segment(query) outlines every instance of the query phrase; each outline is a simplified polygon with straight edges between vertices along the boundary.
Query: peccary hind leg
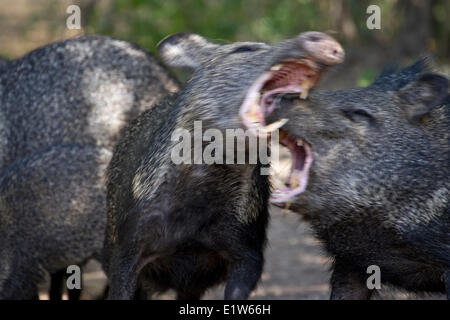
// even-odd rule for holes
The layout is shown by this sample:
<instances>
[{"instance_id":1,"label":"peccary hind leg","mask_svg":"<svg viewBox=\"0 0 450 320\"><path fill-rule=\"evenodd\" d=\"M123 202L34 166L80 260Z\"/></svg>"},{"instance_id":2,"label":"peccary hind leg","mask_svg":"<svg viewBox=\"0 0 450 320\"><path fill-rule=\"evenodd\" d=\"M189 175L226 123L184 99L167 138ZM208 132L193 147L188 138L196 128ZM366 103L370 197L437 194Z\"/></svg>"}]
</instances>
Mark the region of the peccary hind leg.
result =
<instances>
[{"instance_id":1,"label":"peccary hind leg","mask_svg":"<svg viewBox=\"0 0 450 320\"><path fill-rule=\"evenodd\" d=\"M143 255L142 239L137 239L139 233L137 232L138 226L146 225L145 219L139 220L139 212L146 209L139 208L133 211L121 227L121 231L125 236L118 241L115 245L109 244L112 248L108 273L110 278L108 297L109 300L129 300L137 298L143 298L145 293L138 285L139 273L145 265L156 259L157 255L153 255L145 257ZM145 235L152 234L149 227L148 234L144 232ZM154 221L150 219L152 223Z\"/></svg>"},{"instance_id":2,"label":"peccary hind leg","mask_svg":"<svg viewBox=\"0 0 450 320\"><path fill-rule=\"evenodd\" d=\"M247 299L250 294L255 287L259 279L260 279L263 267L263 257L259 253L254 255L254 257L243 257L232 267L229 278L226 285L224 297L227 300L243 300Z\"/></svg>"},{"instance_id":3,"label":"peccary hind leg","mask_svg":"<svg viewBox=\"0 0 450 320\"><path fill-rule=\"evenodd\" d=\"M450 300L450 270L447 270L444 275L445 286L446 288L447 299Z\"/></svg>"},{"instance_id":4,"label":"peccary hind leg","mask_svg":"<svg viewBox=\"0 0 450 320\"><path fill-rule=\"evenodd\" d=\"M110 281L108 297L109 300L129 300L134 298L135 296L138 274L138 265L140 258L138 253L133 250L131 252L127 250L128 248L121 247L113 256L110 273Z\"/></svg>"},{"instance_id":5,"label":"peccary hind leg","mask_svg":"<svg viewBox=\"0 0 450 320\"><path fill-rule=\"evenodd\" d=\"M360 275L349 269L344 265L336 260L331 278L331 291L330 300L369 300L373 292L372 290L368 289L364 278Z\"/></svg>"},{"instance_id":6,"label":"peccary hind leg","mask_svg":"<svg viewBox=\"0 0 450 320\"><path fill-rule=\"evenodd\" d=\"M50 275L51 277L51 283L50 287L49 296L50 300L62 300L63 293L63 289L66 285L67 275L66 269L62 269ZM80 300L81 293L81 289L72 289L68 291L68 300Z\"/></svg>"}]
</instances>

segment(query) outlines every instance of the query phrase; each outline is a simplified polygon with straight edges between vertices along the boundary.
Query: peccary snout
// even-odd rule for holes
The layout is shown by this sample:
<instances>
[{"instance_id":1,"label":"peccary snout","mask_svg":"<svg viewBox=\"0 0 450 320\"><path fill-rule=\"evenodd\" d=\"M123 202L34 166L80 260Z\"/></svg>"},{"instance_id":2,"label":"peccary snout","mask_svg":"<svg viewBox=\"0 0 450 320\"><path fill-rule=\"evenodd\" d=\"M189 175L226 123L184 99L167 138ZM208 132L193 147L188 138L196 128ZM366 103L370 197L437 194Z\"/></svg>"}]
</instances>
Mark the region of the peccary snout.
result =
<instances>
[{"instance_id":1,"label":"peccary snout","mask_svg":"<svg viewBox=\"0 0 450 320\"><path fill-rule=\"evenodd\" d=\"M343 62L345 55L344 51L342 47L336 40L324 33L311 31L312 32L306 32L298 36L298 40L301 47L305 49L313 58L322 63L326 65L331 65Z\"/></svg>"}]
</instances>

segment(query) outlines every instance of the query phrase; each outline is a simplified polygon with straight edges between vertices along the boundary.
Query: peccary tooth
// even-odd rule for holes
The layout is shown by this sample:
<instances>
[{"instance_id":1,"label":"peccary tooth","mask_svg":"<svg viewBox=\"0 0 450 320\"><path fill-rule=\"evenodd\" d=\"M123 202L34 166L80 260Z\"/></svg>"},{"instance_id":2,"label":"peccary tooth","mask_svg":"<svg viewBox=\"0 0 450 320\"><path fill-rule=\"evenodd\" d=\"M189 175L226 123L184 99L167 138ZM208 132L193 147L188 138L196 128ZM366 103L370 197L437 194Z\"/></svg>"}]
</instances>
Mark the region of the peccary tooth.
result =
<instances>
[{"instance_id":1,"label":"peccary tooth","mask_svg":"<svg viewBox=\"0 0 450 320\"><path fill-rule=\"evenodd\" d=\"M303 139L301 138L297 138L297 146L303 146Z\"/></svg>"},{"instance_id":2,"label":"peccary tooth","mask_svg":"<svg viewBox=\"0 0 450 320\"><path fill-rule=\"evenodd\" d=\"M302 90L300 94L300 98L302 99L306 99L309 93L310 85L310 81L308 79L304 79L301 84Z\"/></svg>"},{"instance_id":3,"label":"peccary tooth","mask_svg":"<svg viewBox=\"0 0 450 320\"><path fill-rule=\"evenodd\" d=\"M252 119L258 119L258 112L260 107L259 104L260 94L256 92L253 102L249 108L247 112L248 117Z\"/></svg>"},{"instance_id":4,"label":"peccary tooth","mask_svg":"<svg viewBox=\"0 0 450 320\"><path fill-rule=\"evenodd\" d=\"M283 66L282 64L277 64L273 66L269 69L275 71L276 71L280 70Z\"/></svg>"},{"instance_id":5,"label":"peccary tooth","mask_svg":"<svg viewBox=\"0 0 450 320\"><path fill-rule=\"evenodd\" d=\"M299 185L299 180L298 176L300 172L298 171L300 170L294 170L294 171L290 180L290 185L291 189L294 189L298 187Z\"/></svg>"},{"instance_id":6,"label":"peccary tooth","mask_svg":"<svg viewBox=\"0 0 450 320\"><path fill-rule=\"evenodd\" d=\"M279 120L259 129L260 130L265 133L270 133L278 129L284 125L288 120L289 119L283 118Z\"/></svg>"}]
</instances>

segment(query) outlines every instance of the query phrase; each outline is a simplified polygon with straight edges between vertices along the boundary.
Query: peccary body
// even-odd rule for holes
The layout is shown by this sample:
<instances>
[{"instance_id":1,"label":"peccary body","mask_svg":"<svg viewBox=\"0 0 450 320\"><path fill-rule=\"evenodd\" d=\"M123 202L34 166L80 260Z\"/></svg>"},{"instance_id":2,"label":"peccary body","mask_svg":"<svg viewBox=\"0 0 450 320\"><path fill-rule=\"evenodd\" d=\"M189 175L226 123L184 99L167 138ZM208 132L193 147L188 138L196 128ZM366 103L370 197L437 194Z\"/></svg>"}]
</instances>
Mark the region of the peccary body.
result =
<instances>
[{"instance_id":1,"label":"peccary body","mask_svg":"<svg viewBox=\"0 0 450 320\"><path fill-rule=\"evenodd\" d=\"M214 44L197 35L178 34L165 39L158 48L165 61L174 66L185 66L194 69L193 75L181 91L143 114L130 124L117 146L109 167L107 188L108 220L105 254L111 299L132 299L138 286L149 294L174 289L180 299L198 299L209 287L226 281L225 299L245 299L255 287L261 275L268 217L269 182L266 175L261 174L262 163L226 164L210 164L174 163L171 158L172 151L178 142L171 139L175 131L184 129L193 132L194 121L202 121L203 130L216 129L220 132L243 127L239 114L240 107L256 79L278 62L288 58L296 58L306 53L305 45L326 40L341 50L335 41L320 33L304 34L276 45L249 42L220 45Z\"/></svg>"},{"instance_id":2,"label":"peccary body","mask_svg":"<svg viewBox=\"0 0 450 320\"><path fill-rule=\"evenodd\" d=\"M157 61L152 55L129 43L100 36L88 36L55 43L35 50L21 58L10 62L7 69L0 76L0 94L2 101L0 112L0 134L2 138L0 142L0 168L23 157L52 145L76 142L103 146L112 149L119 131L128 121L157 102L169 92L178 91L178 84Z\"/></svg>"},{"instance_id":3,"label":"peccary body","mask_svg":"<svg viewBox=\"0 0 450 320\"><path fill-rule=\"evenodd\" d=\"M426 60L422 60L404 70L384 72L370 87L335 91L315 92L307 102L285 97L271 117L291 119L283 128L292 138L302 138L312 151L313 161L305 191L293 198L290 206L292 210L308 216L317 235L324 243L328 252L334 259L333 273L331 279L331 299L369 299L373 291L368 288L366 281L373 271L367 272L369 266L374 265L380 268L381 284L389 284L416 292L450 292L450 211L449 207L450 167L450 114L447 78L429 71Z\"/></svg>"},{"instance_id":4,"label":"peccary body","mask_svg":"<svg viewBox=\"0 0 450 320\"><path fill-rule=\"evenodd\" d=\"M79 264L92 257L99 258L103 244L106 222L106 191L104 185L104 176L117 135L128 119L149 108L165 95L178 89L178 83L150 54L129 43L104 37L88 36L55 43L33 51L22 58L10 62L0 75L0 237L2 244L0 251L0 299L26 299L34 297L37 283L41 281L45 272L53 273L72 264Z\"/></svg>"}]
</instances>

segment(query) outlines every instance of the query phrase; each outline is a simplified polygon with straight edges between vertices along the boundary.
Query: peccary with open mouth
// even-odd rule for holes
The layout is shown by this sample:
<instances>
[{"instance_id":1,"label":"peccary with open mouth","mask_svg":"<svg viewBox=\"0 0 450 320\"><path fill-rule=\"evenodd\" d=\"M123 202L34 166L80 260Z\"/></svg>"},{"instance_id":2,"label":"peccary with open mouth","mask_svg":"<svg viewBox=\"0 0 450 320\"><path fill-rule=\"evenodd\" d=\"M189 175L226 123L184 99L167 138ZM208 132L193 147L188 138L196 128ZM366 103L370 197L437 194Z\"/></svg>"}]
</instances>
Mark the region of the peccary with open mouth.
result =
<instances>
[{"instance_id":1,"label":"peccary with open mouth","mask_svg":"<svg viewBox=\"0 0 450 320\"><path fill-rule=\"evenodd\" d=\"M307 101L285 94L268 119L273 121L284 118L290 119L280 131L280 142L288 147L292 155L292 169L285 188L273 192L272 201L279 204L289 202L292 210L309 217L315 231L334 260L331 299L367 299L374 292L366 286L368 266L375 265L381 269L381 282L416 292L446 292L450 298L450 222L449 198L450 176L450 147L449 143L450 115L447 77L431 72L427 60L423 59L404 70L383 72L370 87L334 91L314 92Z\"/></svg>"},{"instance_id":2,"label":"peccary with open mouth","mask_svg":"<svg viewBox=\"0 0 450 320\"><path fill-rule=\"evenodd\" d=\"M263 122L264 113L273 107L273 96L281 92L295 93L307 98L307 91L315 82L323 66L342 62L343 50L334 39L320 32L308 32L276 45L246 42L218 45L194 34L177 34L164 39L159 46L159 52L165 62L173 66L188 67L194 70L184 89L133 121L117 146L108 170L108 223L105 250L106 269L110 282L110 299L129 299L134 297L138 286L149 294L173 288L181 299L198 299L209 287L226 281L225 299L245 299L255 287L261 275L268 217L269 182L266 176L260 174L261 162L254 164L174 164L170 154L179 141L171 141L172 134L180 128L193 132L194 121L202 121L203 131L210 128L222 131L249 126L252 132L264 137L277 128L283 121L268 125Z\"/></svg>"}]
</instances>

